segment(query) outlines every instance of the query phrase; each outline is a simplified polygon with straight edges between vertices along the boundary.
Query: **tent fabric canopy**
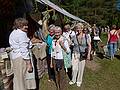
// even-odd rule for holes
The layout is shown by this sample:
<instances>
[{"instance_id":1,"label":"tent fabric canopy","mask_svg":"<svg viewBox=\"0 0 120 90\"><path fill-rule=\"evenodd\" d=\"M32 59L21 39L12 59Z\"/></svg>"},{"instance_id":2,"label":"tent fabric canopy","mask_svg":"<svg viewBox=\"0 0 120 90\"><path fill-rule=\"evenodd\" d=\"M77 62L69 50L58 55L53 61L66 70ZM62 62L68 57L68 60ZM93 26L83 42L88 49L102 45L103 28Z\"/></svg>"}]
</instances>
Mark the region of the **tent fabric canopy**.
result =
<instances>
[{"instance_id":1,"label":"tent fabric canopy","mask_svg":"<svg viewBox=\"0 0 120 90\"><path fill-rule=\"evenodd\" d=\"M35 0L38 2L43 4L43 3L49 6L59 12L65 15L66 16L67 16L77 21L81 21L80 22L88 24L87 22L83 20L78 17L71 14L62 8L59 7L53 3L48 0Z\"/></svg>"}]
</instances>

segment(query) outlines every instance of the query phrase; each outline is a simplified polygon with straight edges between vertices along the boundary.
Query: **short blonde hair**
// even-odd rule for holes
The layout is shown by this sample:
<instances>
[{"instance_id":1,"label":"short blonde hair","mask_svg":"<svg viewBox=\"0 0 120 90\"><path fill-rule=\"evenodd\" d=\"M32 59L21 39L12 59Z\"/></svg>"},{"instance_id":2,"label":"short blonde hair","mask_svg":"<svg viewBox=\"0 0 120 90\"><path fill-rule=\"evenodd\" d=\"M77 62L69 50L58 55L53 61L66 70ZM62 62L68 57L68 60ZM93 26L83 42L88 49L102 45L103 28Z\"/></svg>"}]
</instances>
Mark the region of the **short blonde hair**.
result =
<instances>
[{"instance_id":1,"label":"short blonde hair","mask_svg":"<svg viewBox=\"0 0 120 90\"><path fill-rule=\"evenodd\" d=\"M17 29L18 28L19 29L26 25L28 25L28 20L27 20L24 18L17 18L16 20L15 18L13 29Z\"/></svg>"},{"instance_id":2,"label":"short blonde hair","mask_svg":"<svg viewBox=\"0 0 120 90\"><path fill-rule=\"evenodd\" d=\"M84 28L84 25L81 23L77 23L75 26L75 28L78 27Z\"/></svg>"}]
</instances>

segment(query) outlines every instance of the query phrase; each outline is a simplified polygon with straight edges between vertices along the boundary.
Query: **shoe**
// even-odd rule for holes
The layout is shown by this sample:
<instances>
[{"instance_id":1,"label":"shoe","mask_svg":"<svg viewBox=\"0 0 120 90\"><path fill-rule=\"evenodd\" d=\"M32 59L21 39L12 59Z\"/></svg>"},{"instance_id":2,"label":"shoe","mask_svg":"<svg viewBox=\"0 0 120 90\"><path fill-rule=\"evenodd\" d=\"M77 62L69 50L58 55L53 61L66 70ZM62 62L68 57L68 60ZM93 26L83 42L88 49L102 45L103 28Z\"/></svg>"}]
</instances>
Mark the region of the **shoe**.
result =
<instances>
[{"instance_id":1,"label":"shoe","mask_svg":"<svg viewBox=\"0 0 120 90\"><path fill-rule=\"evenodd\" d=\"M81 82L77 82L77 86L80 87L81 86Z\"/></svg>"},{"instance_id":2,"label":"shoe","mask_svg":"<svg viewBox=\"0 0 120 90\"><path fill-rule=\"evenodd\" d=\"M72 85L76 83L72 81L71 81L70 80L69 85Z\"/></svg>"},{"instance_id":3,"label":"shoe","mask_svg":"<svg viewBox=\"0 0 120 90\"><path fill-rule=\"evenodd\" d=\"M94 52L94 55L96 55L96 52Z\"/></svg>"},{"instance_id":4,"label":"shoe","mask_svg":"<svg viewBox=\"0 0 120 90\"><path fill-rule=\"evenodd\" d=\"M49 79L48 82L51 82L53 80Z\"/></svg>"}]
</instances>

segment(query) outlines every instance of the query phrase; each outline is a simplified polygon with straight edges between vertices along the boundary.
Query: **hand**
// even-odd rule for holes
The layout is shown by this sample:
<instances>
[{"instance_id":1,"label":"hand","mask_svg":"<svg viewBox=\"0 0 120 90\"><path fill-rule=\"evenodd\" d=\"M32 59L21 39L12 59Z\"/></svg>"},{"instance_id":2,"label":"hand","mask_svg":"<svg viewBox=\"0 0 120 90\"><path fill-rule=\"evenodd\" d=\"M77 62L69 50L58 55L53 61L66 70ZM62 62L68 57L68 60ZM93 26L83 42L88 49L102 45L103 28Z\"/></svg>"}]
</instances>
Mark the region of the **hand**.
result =
<instances>
[{"instance_id":1,"label":"hand","mask_svg":"<svg viewBox=\"0 0 120 90\"><path fill-rule=\"evenodd\" d=\"M27 70L30 74L31 73L33 72L33 68L32 65L27 65Z\"/></svg>"},{"instance_id":2,"label":"hand","mask_svg":"<svg viewBox=\"0 0 120 90\"><path fill-rule=\"evenodd\" d=\"M27 70L30 74L31 73L33 72L33 68L31 62L30 61L26 61L26 64Z\"/></svg>"},{"instance_id":3,"label":"hand","mask_svg":"<svg viewBox=\"0 0 120 90\"><path fill-rule=\"evenodd\" d=\"M62 48L65 52L67 51L64 45L64 42L60 41L59 42L59 43Z\"/></svg>"},{"instance_id":4,"label":"hand","mask_svg":"<svg viewBox=\"0 0 120 90\"><path fill-rule=\"evenodd\" d=\"M60 46L63 46L65 44L61 41L59 41Z\"/></svg>"},{"instance_id":5,"label":"hand","mask_svg":"<svg viewBox=\"0 0 120 90\"><path fill-rule=\"evenodd\" d=\"M50 67L53 68L53 64L51 62Z\"/></svg>"},{"instance_id":6,"label":"hand","mask_svg":"<svg viewBox=\"0 0 120 90\"><path fill-rule=\"evenodd\" d=\"M90 54L87 55L87 60L90 60Z\"/></svg>"}]
</instances>

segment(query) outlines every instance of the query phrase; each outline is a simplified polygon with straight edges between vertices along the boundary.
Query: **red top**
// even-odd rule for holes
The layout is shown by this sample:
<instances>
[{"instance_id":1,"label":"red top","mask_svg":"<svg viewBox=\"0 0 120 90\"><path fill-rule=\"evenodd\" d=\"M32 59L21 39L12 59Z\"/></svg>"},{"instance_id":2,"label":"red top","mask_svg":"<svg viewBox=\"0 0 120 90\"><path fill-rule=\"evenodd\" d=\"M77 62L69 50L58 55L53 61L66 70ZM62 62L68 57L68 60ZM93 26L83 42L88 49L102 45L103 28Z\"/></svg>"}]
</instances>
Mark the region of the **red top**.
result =
<instances>
[{"instance_id":1,"label":"red top","mask_svg":"<svg viewBox=\"0 0 120 90\"><path fill-rule=\"evenodd\" d=\"M117 42L118 38L116 32L115 34L111 34L110 32L110 40L108 41L113 42Z\"/></svg>"}]
</instances>

